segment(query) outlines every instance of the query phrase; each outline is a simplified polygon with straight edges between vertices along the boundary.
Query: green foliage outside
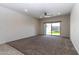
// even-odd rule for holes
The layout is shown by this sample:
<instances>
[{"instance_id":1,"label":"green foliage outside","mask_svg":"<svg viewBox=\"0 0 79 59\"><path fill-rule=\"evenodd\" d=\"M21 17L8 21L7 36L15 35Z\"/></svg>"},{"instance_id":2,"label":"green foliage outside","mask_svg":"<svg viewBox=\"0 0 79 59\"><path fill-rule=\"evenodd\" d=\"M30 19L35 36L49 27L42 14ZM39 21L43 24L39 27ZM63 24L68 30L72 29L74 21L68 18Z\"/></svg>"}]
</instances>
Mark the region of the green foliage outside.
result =
<instances>
[{"instance_id":1,"label":"green foliage outside","mask_svg":"<svg viewBox=\"0 0 79 59\"><path fill-rule=\"evenodd\" d=\"M60 31L53 31L48 33L51 35L51 34L54 35L60 35Z\"/></svg>"}]
</instances>

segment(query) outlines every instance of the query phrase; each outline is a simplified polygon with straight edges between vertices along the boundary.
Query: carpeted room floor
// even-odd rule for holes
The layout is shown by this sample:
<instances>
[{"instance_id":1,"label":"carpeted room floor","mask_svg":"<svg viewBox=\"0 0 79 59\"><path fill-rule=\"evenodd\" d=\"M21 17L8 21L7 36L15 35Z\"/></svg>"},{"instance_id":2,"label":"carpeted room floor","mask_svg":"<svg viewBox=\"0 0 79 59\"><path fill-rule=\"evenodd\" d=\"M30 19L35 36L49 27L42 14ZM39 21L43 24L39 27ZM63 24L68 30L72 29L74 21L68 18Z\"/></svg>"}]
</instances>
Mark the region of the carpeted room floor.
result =
<instances>
[{"instance_id":1,"label":"carpeted room floor","mask_svg":"<svg viewBox=\"0 0 79 59\"><path fill-rule=\"evenodd\" d=\"M0 44L0 55L25 55L16 49L12 47L7 44Z\"/></svg>"},{"instance_id":2,"label":"carpeted room floor","mask_svg":"<svg viewBox=\"0 0 79 59\"><path fill-rule=\"evenodd\" d=\"M29 38L25 38L11 42L8 43L9 45L15 48L21 52L26 55L77 55L78 54L73 45L72 46L72 41L71 43L70 39L62 37L56 36L49 36L43 35L39 35L34 37Z\"/></svg>"}]
</instances>

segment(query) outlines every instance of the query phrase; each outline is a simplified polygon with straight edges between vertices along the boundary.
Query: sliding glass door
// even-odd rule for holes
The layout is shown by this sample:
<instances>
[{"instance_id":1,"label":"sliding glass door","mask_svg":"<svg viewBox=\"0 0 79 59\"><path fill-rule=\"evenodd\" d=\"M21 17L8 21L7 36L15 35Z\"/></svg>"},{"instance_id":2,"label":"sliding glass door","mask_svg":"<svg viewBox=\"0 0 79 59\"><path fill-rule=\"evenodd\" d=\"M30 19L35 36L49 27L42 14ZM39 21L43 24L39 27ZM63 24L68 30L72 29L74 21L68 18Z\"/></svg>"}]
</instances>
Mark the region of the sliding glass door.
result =
<instances>
[{"instance_id":1,"label":"sliding glass door","mask_svg":"<svg viewBox=\"0 0 79 59\"><path fill-rule=\"evenodd\" d=\"M46 31L46 35L51 35L51 23L46 23L46 29L45 27Z\"/></svg>"},{"instance_id":2,"label":"sliding glass door","mask_svg":"<svg viewBox=\"0 0 79 59\"><path fill-rule=\"evenodd\" d=\"M60 22L55 22L57 23L45 23L46 27L45 28L45 34L48 35L60 35Z\"/></svg>"}]
</instances>

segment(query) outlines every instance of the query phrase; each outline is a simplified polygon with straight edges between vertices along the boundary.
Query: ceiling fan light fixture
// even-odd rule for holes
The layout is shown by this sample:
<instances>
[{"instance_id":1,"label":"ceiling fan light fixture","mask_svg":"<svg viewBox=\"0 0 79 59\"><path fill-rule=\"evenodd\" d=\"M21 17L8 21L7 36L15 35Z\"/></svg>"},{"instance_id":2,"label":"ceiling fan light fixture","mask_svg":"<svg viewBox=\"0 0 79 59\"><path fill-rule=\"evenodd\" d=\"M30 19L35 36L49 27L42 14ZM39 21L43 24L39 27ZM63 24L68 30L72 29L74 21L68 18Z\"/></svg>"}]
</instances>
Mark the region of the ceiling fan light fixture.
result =
<instances>
[{"instance_id":1,"label":"ceiling fan light fixture","mask_svg":"<svg viewBox=\"0 0 79 59\"><path fill-rule=\"evenodd\" d=\"M52 16L48 15L45 11L44 16L45 17L50 17Z\"/></svg>"},{"instance_id":2,"label":"ceiling fan light fixture","mask_svg":"<svg viewBox=\"0 0 79 59\"><path fill-rule=\"evenodd\" d=\"M43 17L52 17L47 15L45 16Z\"/></svg>"},{"instance_id":3,"label":"ceiling fan light fixture","mask_svg":"<svg viewBox=\"0 0 79 59\"><path fill-rule=\"evenodd\" d=\"M42 18L48 18L52 16L50 15L48 15L47 12L43 12L45 13L41 16L39 17Z\"/></svg>"},{"instance_id":4,"label":"ceiling fan light fixture","mask_svg":"<svg viewBox=\"0 0 79 59\"><path fill-rule=\"evenodd\" d=\"M48 18L52 16L50 16L42 16L39 18Z\"/></svg>"}]
</instances>

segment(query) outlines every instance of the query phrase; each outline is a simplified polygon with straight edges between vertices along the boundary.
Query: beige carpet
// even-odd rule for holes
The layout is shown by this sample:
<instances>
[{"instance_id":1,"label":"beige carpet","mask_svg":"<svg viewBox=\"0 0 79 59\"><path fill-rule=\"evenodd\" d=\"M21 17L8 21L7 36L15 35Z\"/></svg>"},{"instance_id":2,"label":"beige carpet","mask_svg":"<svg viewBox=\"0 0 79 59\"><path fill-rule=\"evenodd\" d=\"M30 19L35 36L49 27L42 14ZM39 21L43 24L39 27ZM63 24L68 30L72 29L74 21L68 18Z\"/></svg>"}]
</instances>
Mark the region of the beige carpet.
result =
<instances>
[{"instance_id":1,"label":"beige carpet","mask_svg":"<svg viewBox=\"0 0 79 59\"><path fill-rule=\"evenodd\" d=\"M7 44L1 44L0 47L0 55L23 55L21 52L12 47Z\"/></svg>"},{"instance_id":2,"label":"beige carpet","mask_svg":"<svg viewBox=\"0 0 79 59\"><path fill-rule=\"evenodd\" d=\"M58 36L50 36L41 35L33 37L29 38L26 38L18 40L8 43L9 45L15 48L21 52L26 55L77 55L77 52L74 47L72 43L69 38L66 38Z\"/></svg>"}]
</instances>

